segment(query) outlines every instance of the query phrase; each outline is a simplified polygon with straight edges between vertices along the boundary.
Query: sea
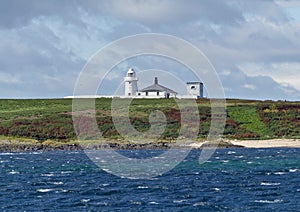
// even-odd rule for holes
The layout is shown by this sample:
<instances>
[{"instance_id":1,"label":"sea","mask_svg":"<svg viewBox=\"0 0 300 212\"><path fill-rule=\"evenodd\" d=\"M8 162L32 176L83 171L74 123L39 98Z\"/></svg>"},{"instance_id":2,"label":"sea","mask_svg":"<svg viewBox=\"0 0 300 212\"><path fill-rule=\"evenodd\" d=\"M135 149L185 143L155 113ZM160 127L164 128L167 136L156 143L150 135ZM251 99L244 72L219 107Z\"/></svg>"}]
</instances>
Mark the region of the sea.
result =
<instances>
[{"instance_id":1,"label":"sea","mask_svg":"<svg viewBox=\"0 0 300 212\"><path fill-rule=\"evenodd\" d=\"M0 211L7 211L272 211L300 211L300 149L287 148L252 149L244 148L230 148L226 149L217 149L211 158L205 164L199 164L198 160L201 150L192 150L185 160L170 171L159 176L149 179L131 179L119 177L104 171L93 163L83 151L59 151L12 153L0 153ZM160 155L163 150L121 150L121 154L130 156L135 155L149 155L153 154Z\"/></svg>"}]
</instances>

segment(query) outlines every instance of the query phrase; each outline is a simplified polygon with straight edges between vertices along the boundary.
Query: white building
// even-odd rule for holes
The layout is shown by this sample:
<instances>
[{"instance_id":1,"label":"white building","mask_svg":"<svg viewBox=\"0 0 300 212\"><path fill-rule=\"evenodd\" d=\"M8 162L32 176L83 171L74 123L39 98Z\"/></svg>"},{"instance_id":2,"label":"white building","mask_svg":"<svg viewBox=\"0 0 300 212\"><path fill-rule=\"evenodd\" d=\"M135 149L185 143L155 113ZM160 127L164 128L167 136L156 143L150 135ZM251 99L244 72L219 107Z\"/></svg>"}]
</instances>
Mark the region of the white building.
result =
<instances>
[{"instance_id":1,"label":"white building","mask_svg":"<svg viewBox=\"0 0 300 212\"><path fill-rule=\"evenodd\" d=\"M137 85L138 79L134 70L134 69L130 68L124 78L125 88L125 93L124 97L135 98L187 98L191 98L195 99L204 97L203 92L203 83L201 82L187 82L186 85L187 91L187 95L177 96L177 92L171 89L161 85L158 83L158 79L159 78L155 77L154 82L154 84L140 90L138 90L138 86Z\"/></svg>"},{"instance_id":2,"label":"white building","mask_svg":"<svg viewBox=\"0 0 300 212\"><path fill-rule=\"evenodd\" d=\"M173 91L173 90L163 86L158 83L158 79L159 78L155 77L154 82L154 84L143 89L138 92L137 91L137 96L143 98L175 98L177 94L177 92Z\"/></svg>"},{"instance_id":3,"label":"white building","mask_svg":"<svg viewBox=\"0 0 300 212\"><path fill-rule=\"evenodd\" d=\"M187 94L178 96L176 91L161 85L158 83L158 79L156 76L154 79L154 83L148 87L138 90L138 84L137 86L138 79L134 69L130 68L127 72L124 78L125 90L124 96L93 95L67 96L63 98L112 98L116 97L121 98L175 98L192 99L203 98L203 82L187 82L186 85L187 90Z\"/></svg>"},{"instance_id":4,"label":"white building","mask_svg":"<svg viewBox=\"0 0 300 212\"><path fill-rule=\"evenodd\" d=\"M134 70L135 69L130 68L127 73L126 77L124 77L125 87L125 97L136 96L137 90L138 92L138 88L137 84L138 78L137 79L136 74Z\"/></svg>"},{"instance_id":5,"label":"white building","mask_svg":"<svg viewBox=\"0 0 300 212\"><path fill-rule=\"evenodd\" d=\"M201 82L187 82L186 85L187 91L187 95L193 98L202 98L204 97L203 92L203 83Z\"/></svg>"}]
</instances>

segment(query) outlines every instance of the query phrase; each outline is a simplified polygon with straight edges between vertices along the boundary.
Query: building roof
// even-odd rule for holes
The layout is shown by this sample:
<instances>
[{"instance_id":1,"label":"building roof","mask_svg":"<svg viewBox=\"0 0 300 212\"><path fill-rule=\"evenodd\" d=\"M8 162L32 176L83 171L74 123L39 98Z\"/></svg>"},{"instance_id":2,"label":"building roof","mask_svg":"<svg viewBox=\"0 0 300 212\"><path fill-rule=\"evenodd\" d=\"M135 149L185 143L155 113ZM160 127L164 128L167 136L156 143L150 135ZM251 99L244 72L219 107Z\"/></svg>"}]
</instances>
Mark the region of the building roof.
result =
<instances>
[{"instance_id":1,"label":"building roof","mask_svg":"<svg viewBox=\"0 0 300 212\"><path fill-rule=\"evenodd\" d=\"M201 82L188 82L185 84L204 84Z\"/></svg>"},{"instance_id":2,"label":"building roof","mask_svg":"<svg viewBox=\"0 0 300 212\"><path fill-rule=\"evenodd\" d=\"M159 84L158 83L158 79L159 78L155 77L154 82L154 84L145 88L140 91L143 92L164 92L164 91L168 93L172 93L176 94L178 93L173 90L163 86Z\"/></svg>"}]
</instances>

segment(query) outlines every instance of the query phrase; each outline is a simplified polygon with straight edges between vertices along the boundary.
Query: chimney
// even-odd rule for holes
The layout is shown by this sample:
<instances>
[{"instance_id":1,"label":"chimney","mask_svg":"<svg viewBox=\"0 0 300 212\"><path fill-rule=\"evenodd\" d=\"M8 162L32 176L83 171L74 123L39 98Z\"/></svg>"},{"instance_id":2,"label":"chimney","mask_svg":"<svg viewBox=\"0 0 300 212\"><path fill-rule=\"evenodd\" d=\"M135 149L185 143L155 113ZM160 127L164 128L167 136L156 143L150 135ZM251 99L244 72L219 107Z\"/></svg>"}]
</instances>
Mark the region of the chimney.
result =
<instances>
[{"instance_id":1,"label":"chimney","mask_svg":"<svg viewBox=\"0 0 300 212\"><path fill-rule=\"evenodd\" d=\"M159 78L155 77L154 82L154 84L158 84L158 79Z\"/></svg>"}]
</instances>

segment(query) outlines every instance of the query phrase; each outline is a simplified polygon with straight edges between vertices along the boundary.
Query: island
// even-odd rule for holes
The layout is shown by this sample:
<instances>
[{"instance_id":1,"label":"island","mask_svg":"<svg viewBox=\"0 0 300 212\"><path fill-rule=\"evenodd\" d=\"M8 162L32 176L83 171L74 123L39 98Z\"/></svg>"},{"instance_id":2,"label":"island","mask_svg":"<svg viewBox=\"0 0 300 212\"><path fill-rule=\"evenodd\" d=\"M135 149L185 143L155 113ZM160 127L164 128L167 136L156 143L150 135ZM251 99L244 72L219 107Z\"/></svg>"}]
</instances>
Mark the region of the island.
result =
<instances>
[{"instance_id":1,"label":"island","mask_svg":"<svg viewBox=\"0 0 300 212\"><path fill-rule=\"evenodd\" d=\"M158 110L164 113L167 120L167 125L161 136L155 141L151 141L147 138L132 138L135 139L144 140L144 142L130 142L117 131L114 125L111 114L111 106L112 98L100 98L95 100L95 111L90 111L96 114L95 115L99 130L101 133L101 138L97 139L87 139L83 141L78 140L73 124L72 99L0 99L0 151L4 152L18 151L74 150L85 149L103 149L107 148L118 149L137 149L170 148L176 140L181 139L182 143L176 142L175 148L202 148L209 147L206 140L210 128L211 114L211 110L210 99L202 98L195 100L197 104L200 118L199 123L198 134L197 138L191 140L183 138L178 138L180 127L180 111L174 98L164 99L133 99L130 105L129 114L129 118L132 125L138 132L146 132L150 127L149 116L153 110ZM223 134L220 138L220 142L219 147L248 147L252 148L279 147L300 147L300 102L292 101L226 99L226 123Z\"/></svg>"}]
</instances>

